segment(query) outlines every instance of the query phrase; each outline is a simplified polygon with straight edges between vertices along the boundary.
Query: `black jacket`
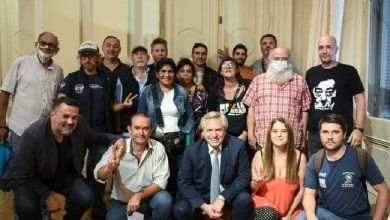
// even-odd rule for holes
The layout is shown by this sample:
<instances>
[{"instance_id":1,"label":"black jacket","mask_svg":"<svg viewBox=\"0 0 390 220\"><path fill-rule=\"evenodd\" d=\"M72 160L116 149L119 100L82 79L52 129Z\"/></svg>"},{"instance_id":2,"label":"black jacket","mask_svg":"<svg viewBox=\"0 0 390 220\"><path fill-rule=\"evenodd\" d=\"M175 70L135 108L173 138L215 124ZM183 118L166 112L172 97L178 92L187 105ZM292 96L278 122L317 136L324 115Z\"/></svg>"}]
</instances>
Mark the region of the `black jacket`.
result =
<instances>
[{"instance_id":1,"label":"black jacket","mask_svg":"<svg viewBox=\"0 0 390 220\"><path fill-rule=\"evenodd\" d=\"M89 86L87 78L82 67L79 70L71 73L70 72L61 85L60 93L77 100L80 106L80 113L89 123L92 110L92 95L91 90ZM106 132L110 133L114 133L114 120L112 106L110 96L110 89L108 79L105 75L105 73L99 66L97 69L97 73L100 77L104 79L104 107L105 105L104 111ZM79 89L81 84L83 89Z\"/></svg>"},{"instance_id":2,"label":"black jacket","mask_svg":"<svg viewBox=\"0 0 390 220\"><path fill-rule=\"evenodd\" d=\"M13 156L10 160L4 173L1 183L1 189L8 190L15 188L19 185L24 184L29 189L38 195L41 199L46 199L49 195L51 191L44 185L42 181L54 178L58 163L57 150L56 144L50 124L51 122L50 118L47 118L39 120L31 125L23 134L20 139L19 146ZM119 138L118 136L110 135L96 132L90 129L85 119L81 117L79 117L77 126L70 136L73 150L73 168L81 177L84 164L84 159L86 151L86 145L93 144L108 146Z\"/></svg>"}]
</instances>

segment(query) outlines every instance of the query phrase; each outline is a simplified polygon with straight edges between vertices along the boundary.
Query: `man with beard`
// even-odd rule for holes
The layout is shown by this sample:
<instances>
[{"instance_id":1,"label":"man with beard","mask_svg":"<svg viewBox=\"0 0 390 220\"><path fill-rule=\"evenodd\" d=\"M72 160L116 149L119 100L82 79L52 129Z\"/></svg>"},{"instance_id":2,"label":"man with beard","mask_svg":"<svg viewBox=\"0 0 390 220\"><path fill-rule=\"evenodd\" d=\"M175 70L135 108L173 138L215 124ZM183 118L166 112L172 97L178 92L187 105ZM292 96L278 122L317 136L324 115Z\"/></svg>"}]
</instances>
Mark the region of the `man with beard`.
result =
<instances>
[{"instance_id":1,"label":"man with beard","mask_svg":"<svg viewBox=\"0 0 390 220\"><path fill-rule=\"evenodd\" d=\"M115 153L113 148L109 148L105 153L100 161L96 166L94 172L95 178L99 181L106 181L110 176L114 175L113 191L112 189L110 207L107 214L107 219L114 220L127 219L127 213L139 212L152 214L152 219L167 219L171 212L172 206L172 196L165 190L170 173L169 169L168 160L164 146L159 142L150 138L153 132L153 130L150 117L142 113L136 113L131 119L128 129L131 134L131 138L126 139L126 154L121 158L115 158Z\"/></svg>"},{"instance_id":2,"label":"man with beard","mask_svg":"<svg viewBox=\"0 0 390 220\"><path fill-rule=\"evenodd\" d=\"M309 113L310 118L308 128L309 133L308 138L309 154L311 155L323 148L317 130L317 125L322 116L333 113L341 115L347 122L347 135L346 141L353 146L359 145L362 141L364 129L364 121L366 114L366 99L363 85L356 69L352 66L340 63L336 61L336 55L338 51L337 41L334 37L328 35L322 37L318 43L318 52L321 64L313 67L308 70L306 74L306 81L313 98ZM355 122L353 116L353 101L355 101L356 109Z\"/></svg>"},{"instance_id":3,"label":"man with beard","mask_svg":"<svg viewBox=\"0 0 390 220\"><path fill-rule=\"evenodd\" d=\"M92 129L97 132L101 132L114 133L114 124L113 113L111 105L111 101L108 90L109 90L109 83L103 70L97 66L100 58L100 56L98 47L92 41L86 41L81 44L78 52L78 56L81 64L80 69L68 75L64 80L61 85L59 97L66 96L76 99L80 106L80 114L85 118ZM87 174L87 179L94 193L94 203L91 212L91 216L94 218L105 218L105 204L103 201L103 197L106 185L96 182L93 176L93 170L96 165L106 150L107 146L98 146L88 145Z\"/></svg>"},{"instance_id":4,"label":"man with beard","mask_svg":"<svg viewBox=\"0 0 390 220\"><path fill-rule=\"evenodd\" d=\"M262 58L254 62L251 67L254 73L257 75L264 73L268 70L268 65L270 62L269 55L271 50L277 47L277 41L276 37L272 34L269 33L264 35L260 38L260 49L262 53ZM295 65L291 62L293 70L294 73L298 73L299 75L299 72Z\"/></svg>"},{"instance_id":5,"label":"man with beard","mask_svg":"<svg viewBox=\"0 0 390 220\"><path fill-rule=\"evenodd\" d=\"M278 117L285 117L291 124L294 131L294 141L297 148L304 144L304 142L307 126L308 112L311 99L309 90L303 77L293 72L292 64L289 62L290 54L288 48L276 48L271 51L269 56L270 64L266 73L255 77L250 85L246 94L243 99L244 104L249 106L247 119L248 137L249 144L252 148L256 148L256 143L261 146L265 145L267 129L271 120Z\"/></svg>"},{"instance_id":6,"label":"man with beard","mask_svg":"<svg viewBox=\"0 0 390 220\"><path fill-rule=\"evenodd\" d=\"M59 49L59 43L57 37L53 34L49 32L42 32L39 36L35 44L36 52L31 56L25 56L17 58L12 65L5 79L1 88L0 99L0 140L6 140L9 130L11 131L11 141L12 149L15 151L21 135L27 127L36 121L49 115L53 103L57 96L60 84L63 78L63 71L61 67L53 62L52 57L58 53ZM6 122L6 115L10 96L11 94L13 99L12 106L12 110L9 122L9 129Z\"/></svg>"},{"instance_id":7,"label":"man with beard","mask_svg":"<svg viewBox=\"0 0 390 220\"><path fill-rule=\"evenodd\" d=\"M127 128L129 124L131 117L137 112L138 104L138 99L146 86L150 84L156 79L156 75L154 71L149 68L147 64L149 60L148 52L146 48L142 46L135 46L131 52L131 60L133 65L131 67L130 72L123 73L119 74L117 79L114 85L112 85L114 97L114 105L113 103L114 112L119 112L120 116L120 131L125 137L129 137L128 129Z\"/></svg>"},{"instance_id":8,"label":"man with beard","mask_svg":"<svg viewBox=\"0 0 390 220\"><path fill-rule=\"evenodd\" d=\"M326 115L319 120L318 130L324 150L319 151L311 157L308 163L304 181L304 192L303 205L306 211L297 217L298 220L342 220L346 219L357 220L370 220L368 219L379 220L384 219L389 201L389 194L386 182L372 157L362 149L358 149L344 144L344 139L347 134L347 125L344 119L340 115L333 114ZM366 181L374 188L378 195L375 203L375 207L370 218L370 204L368 200ZM360 155L364 155L363 160Z\"/></svg>"},{"instance_id":9,"label":"man with beard","mask_svg":"<svg viewBox=\"0 0 390 220\"><path fill-rule=\"evenodd\" d=\"M45 200L49 212L55 212L61 209L58 199L52 192L56 192L65 196L65 206L66 214L63 219L81 219L85 211L92 205L93 199L92 191L82 175L85 153L86 149L85 145L96 144L107 146L117 140L115 144L115 158L121 157L124 153L124 139L114 136L98 133L90 129L87 122L81 117L79 117L79 105L75 100L67 97L63 97L56 100L49 117L39 120L26 129L21 137L19 145L13 157L9 163L3 177L2 186L6 185L8 189L14 189L15 210L18 215L20 220L34 220L41 219L39 200Z\"/></svg>"},{"instance_id":10,"label":"man with beard","mask_svg":"<svg viewBox=\"0 0 390 220\"><path fill-rule=\"evenodd\" d=\"M241 44L237 44L233 49L232 57L233 57L238 65L239 69L239 72L243 79L252 80L255 76L252 69L249 67L245 65L245 64L247 57L247 49L245 45Z\"/></svg>"}]
</instances>

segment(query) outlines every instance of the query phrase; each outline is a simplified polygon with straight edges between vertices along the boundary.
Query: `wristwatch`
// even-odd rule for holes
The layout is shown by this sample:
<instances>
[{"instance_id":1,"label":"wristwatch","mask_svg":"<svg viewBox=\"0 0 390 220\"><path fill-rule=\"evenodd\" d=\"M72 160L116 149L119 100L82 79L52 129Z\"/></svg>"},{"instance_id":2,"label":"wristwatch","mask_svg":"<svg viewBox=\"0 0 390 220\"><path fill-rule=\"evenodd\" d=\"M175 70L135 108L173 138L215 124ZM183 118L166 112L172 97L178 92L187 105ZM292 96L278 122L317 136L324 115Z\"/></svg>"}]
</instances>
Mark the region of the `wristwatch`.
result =
<instances>
[{"instance_id":1,"label":"wristwatch","mask_svg":"<svg viewBox=\"0 0 390 220\"><path fill-rule=\"evenodd\" d=\"M222 201L225 202L225 198L221 195L217 195L219 196L217 198Z\"/></svg>"},{"instance_id":2,"label":"wristwatch","mask_svg":"<svg viewBox=\"0 0 390 220\"><path fill-rule=\"evenodd\" d=\"M356 129L363 133L364 132L364 128L362 128L355 126L354 129Z\"/></svg>"}]
</instances>

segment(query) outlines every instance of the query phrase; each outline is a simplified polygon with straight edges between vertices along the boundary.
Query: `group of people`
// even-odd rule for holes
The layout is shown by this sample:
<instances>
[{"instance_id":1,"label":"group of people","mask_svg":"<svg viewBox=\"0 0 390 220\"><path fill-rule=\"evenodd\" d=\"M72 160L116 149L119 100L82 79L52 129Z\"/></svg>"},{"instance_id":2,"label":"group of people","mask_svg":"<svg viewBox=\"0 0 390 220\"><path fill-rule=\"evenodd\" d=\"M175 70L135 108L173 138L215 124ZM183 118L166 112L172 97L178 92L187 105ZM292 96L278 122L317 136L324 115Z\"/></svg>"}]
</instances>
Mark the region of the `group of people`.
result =
<instances>
[{"instance_id":1,"label":"group of people","mask_svg":"<svg viewBox=\"0 0 390 220\"><path fill-rule=\"evenodd\" d=\"M52 191L63 194L66 199L64 219L80 219L89 207L93 218L124 219L139 212L151 214L152 219L185 219L220 218L230 212L232 219L245 219L252 215L256 219L369 219L384 219L389 200L387 184L371 156L359 148L363 135L366 103L363 85L355 68L334 60L338 50L336 38L324 35L318 42L318 51L321 64L308 70L305 78L300 75L292 61L289 49L277 46L276 37L270 33L261 37L260 46L263 56L250 67L246 66L247 48L242 44L235 45L231 57L226 49L217 51L221 61L216 71L206 65L208 49L204 43L194 43L192 50L192 60L183 57L177 63L168 57L167 41L161 38L154 39L151 44L151 53L154 63L149 64L149 51L141 44L131 49L131 66L123 63L118 57L121 51L120 40L114 36L106 36L101 47L103 58L98 47L93 41L82 42L78 51L80 69L64 77L61 67L53 62L52 58L59 50L59 40L52 32L42 32L35 43L36 53L32 56L18 57L12 65L0 90L0 139L5 139L11 133L11 143L14 154L8 164L0 184L3 189L14 189L14 210L16 219L50 219L50 213L62 209ZM371 212L367 194L366 179L378 193L375 209ZM105 183L111 176L113 180L110 205L107 212L103 198ZM11 115L6 125L6 114L11 94L13 99ZM81 173L87 151L86 178ZM353 100L356 105L356 117L353 121Z\"/></svg>"}]
</instances>

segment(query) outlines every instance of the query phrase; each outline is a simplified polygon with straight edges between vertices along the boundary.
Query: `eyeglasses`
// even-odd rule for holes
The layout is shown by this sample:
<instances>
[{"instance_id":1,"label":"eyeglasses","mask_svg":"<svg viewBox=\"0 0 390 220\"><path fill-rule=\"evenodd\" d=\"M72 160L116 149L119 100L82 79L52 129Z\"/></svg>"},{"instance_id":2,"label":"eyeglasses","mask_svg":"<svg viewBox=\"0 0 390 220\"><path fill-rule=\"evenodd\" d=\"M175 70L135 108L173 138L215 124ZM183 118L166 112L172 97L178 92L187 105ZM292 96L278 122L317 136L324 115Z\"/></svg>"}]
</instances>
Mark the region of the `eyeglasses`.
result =
<instances>
[{"instance_id":1,"label":"eyeglasses","mask_svg":"<svg viewBox=\"0 0 390 220\"><path fill-rule=\"evenodd\" d=\"M225 69L234 68L237 66L232 62L224 62L221 67L221 68Z\"/></svg>"},{"instance_id":2,"label":"eyeglasses","mask_svg":"<svg viewBox=\"0 0 390 220\"><path fill-rule=\"evenodd\" d=\"M39 41L38 44L39 48L46 49L46 48L51 49L56 49L57 47L57 45L53 43L49 43L44 41Z\"/></svg>"}]
</instances>

